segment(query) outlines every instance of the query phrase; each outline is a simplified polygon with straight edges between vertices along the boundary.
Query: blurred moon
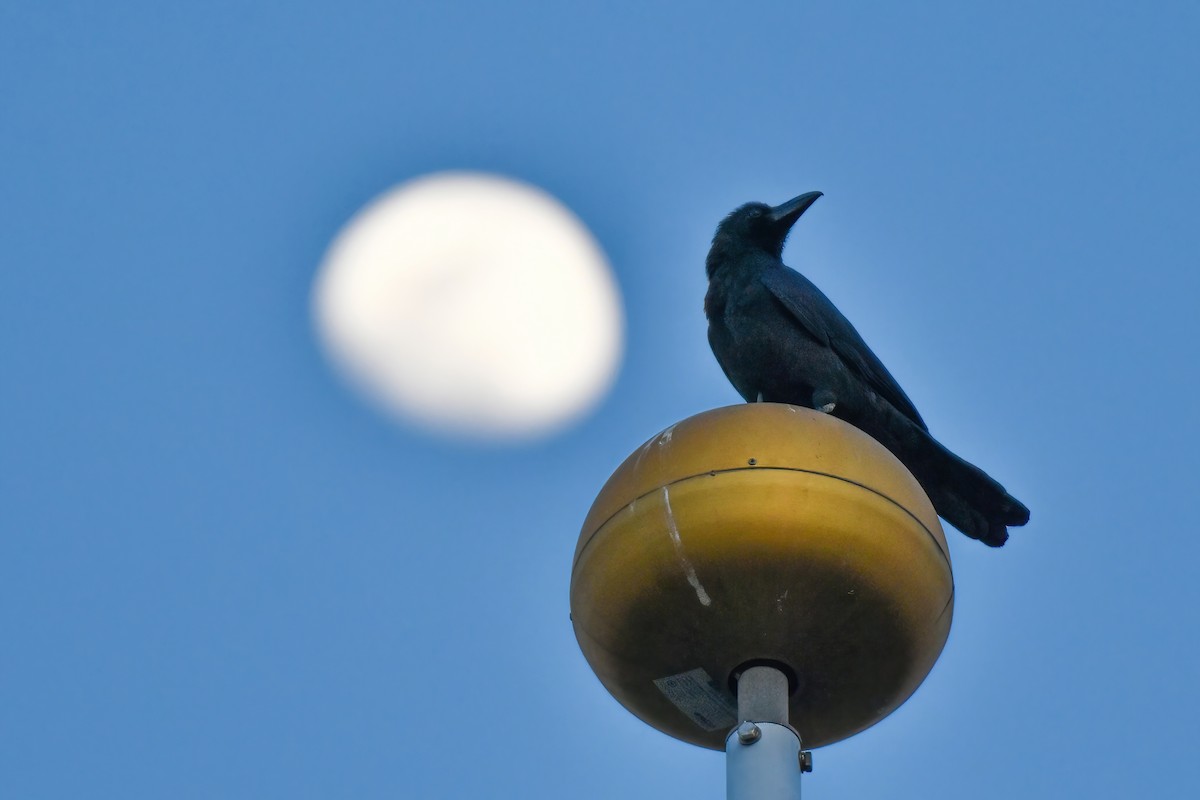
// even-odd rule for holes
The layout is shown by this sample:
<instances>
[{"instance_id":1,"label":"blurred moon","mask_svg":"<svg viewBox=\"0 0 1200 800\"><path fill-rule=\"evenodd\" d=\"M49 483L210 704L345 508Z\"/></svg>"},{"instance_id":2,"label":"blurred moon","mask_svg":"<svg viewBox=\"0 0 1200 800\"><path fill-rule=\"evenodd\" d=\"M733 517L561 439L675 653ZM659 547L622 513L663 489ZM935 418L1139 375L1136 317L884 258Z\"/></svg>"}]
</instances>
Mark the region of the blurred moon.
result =
<instances>
[{"instance_id":1,"label":"blurred moon","mask_svg":"<svg viewBox=\"0 0 1200 800\"><path fill-rule=\"evenodd\" d=\"M313 300L316 329L331 360L350 381L390 411L441 430L502 439L534 435L561 427L593 406L612 383L622 352L623 314L617 285L602 251L582 222L560 202L540 189L502 177L475 173L439 173L416 179L386 192L358 212L335 237L316 278Z\"/></svg>"}]
</instances>

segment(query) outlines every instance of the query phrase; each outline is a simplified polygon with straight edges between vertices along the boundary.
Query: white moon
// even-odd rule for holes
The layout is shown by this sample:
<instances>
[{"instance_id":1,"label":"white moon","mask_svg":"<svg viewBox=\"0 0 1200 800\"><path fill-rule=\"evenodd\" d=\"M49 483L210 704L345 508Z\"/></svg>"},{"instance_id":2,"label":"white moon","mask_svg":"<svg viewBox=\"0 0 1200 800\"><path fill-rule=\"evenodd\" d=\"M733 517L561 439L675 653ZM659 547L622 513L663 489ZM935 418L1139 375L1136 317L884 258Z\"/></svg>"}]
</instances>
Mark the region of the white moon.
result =
<instances>
[{"instance_id":1,"label":"white moon","mask_svg":"<svg viewBox=\"0 0 1200 800\"><path fill-rule=\"evenodd\" d=\"M593 406L612 383L622 352L623 314L617 286L601 248L578 218L545 191L505 178L477 173L439 173L404 183L372 201L349 221L333 241L316 278L313 297L316 328L330 358L353 383L394 413L445 431L504 438L536 435L562 426Z\"/></svg>"}]
</instances>

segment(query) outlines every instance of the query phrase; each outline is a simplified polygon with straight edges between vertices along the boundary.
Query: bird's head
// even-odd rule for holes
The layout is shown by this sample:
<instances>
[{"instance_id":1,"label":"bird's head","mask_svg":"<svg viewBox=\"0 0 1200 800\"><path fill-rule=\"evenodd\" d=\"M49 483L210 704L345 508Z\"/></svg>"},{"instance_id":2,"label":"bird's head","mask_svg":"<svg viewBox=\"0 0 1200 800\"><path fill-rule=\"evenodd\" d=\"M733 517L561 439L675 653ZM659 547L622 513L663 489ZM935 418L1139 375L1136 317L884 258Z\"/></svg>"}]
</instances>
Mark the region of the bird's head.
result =
<instances>
[{"instance_id":1,"label":"bird's head","mask_svg":"<svg viewBox=\"0 0 1200 800\"><path fill-rule=\"evenodd\" d=\"M710 278L715 268L714 257L749 250L762 250L776 258L780 258L787 235L796 221L822 194L819 190L803 194L775 207L757 202L744 204L732 212L720 223L714 236L713 249L710 255L708 269Z\"/></svg>"}]
</instances>

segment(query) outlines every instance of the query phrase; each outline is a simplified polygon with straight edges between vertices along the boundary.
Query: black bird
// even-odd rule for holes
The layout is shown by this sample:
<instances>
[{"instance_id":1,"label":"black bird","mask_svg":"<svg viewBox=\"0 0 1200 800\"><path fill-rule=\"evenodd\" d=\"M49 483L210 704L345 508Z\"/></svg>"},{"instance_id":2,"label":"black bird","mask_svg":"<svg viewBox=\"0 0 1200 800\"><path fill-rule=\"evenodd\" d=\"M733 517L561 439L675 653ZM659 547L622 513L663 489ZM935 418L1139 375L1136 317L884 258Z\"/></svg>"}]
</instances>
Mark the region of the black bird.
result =
<instances>
[{"instance_id":1,"label":"black bird","mask_svg":"<svg viewBox=\"0 0 1200 800\"><path fill-rule=\"evenodd\" d=\"M908 397L851 324L816 286L781 261L783 246L791 227L822 193L811 191L774 208L761 203L747 203L729 214L718 226L706 263L709 287L705 301L709 343L726 376L745 400L794 404L823 411L854 425L887 447L918 479L940 516L965 534L996 548L1008 539L1007 527L1025 525L1030 511L980 469L958 457L935 440Z\"/></svg>"}]
</instances>

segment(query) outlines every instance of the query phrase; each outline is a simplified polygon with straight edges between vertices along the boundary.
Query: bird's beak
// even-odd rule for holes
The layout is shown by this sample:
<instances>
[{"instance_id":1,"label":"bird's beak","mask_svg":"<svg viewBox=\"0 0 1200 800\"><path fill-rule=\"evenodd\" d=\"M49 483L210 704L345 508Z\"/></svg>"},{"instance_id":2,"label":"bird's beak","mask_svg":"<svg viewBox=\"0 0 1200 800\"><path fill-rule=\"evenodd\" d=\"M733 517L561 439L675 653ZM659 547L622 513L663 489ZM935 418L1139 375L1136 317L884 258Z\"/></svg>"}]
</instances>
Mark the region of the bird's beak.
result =
<instances>
[{"instance_id":1,"label":"bird's beak","mask_svg":"<svg viewBox=\"0 0 1200 800\"><path fill-rule=\"evenodd\" d=\"M813 191L801 195L771 209L771 218L777 225L782 233L786 233L805 211L823 194L819 191Z\"/></svg>"}]
</instances>

